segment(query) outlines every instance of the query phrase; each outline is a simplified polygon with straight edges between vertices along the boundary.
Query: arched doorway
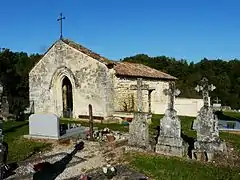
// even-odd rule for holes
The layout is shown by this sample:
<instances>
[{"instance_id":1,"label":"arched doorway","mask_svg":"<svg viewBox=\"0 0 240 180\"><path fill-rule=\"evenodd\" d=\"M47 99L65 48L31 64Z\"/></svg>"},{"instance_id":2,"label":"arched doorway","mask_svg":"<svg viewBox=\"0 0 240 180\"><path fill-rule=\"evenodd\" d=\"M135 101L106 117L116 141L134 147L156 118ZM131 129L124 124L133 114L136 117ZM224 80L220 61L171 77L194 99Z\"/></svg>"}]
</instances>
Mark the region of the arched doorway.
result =
<instances>
[{"instance_id":1,"label":"arched doorway","mask_svg":"<svg viewBox=\"0 0 240 180\"><path fill-rule=\"evenodd\" d=\"M66 118L70 118L72 117L73 105L73 100L72 89L72 85L68 77L65 76L62 81L62 94L63 110L63 117Z\"/></svg>"}]
</instances>

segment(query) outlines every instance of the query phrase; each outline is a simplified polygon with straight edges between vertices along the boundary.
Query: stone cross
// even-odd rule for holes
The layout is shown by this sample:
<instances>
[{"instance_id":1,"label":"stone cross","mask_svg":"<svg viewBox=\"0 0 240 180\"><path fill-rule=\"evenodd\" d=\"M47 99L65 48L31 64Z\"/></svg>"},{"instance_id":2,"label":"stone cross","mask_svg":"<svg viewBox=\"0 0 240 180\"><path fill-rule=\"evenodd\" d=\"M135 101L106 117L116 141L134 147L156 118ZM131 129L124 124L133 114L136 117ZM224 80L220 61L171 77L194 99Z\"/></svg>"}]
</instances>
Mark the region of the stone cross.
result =
<instances>
[{"instance_id":1,"label":"stone cross","mask_svg":"<svg viewBox=\"0 0 240 180\"><path fill-rule=\"evenodd\" d=\"M195 89L198 92L202 91L202 94L204 103L204 107L208 107L209 105L209 91L213 91L216 87L215 86L211 84L210 86L208 83L208 79L205 77L203 77L201 81L201 85L197 85Z\"/></svg>"},{"instance_id":2,"label":"stone cross","mask_svg":"<svg viewBox=\"0 0 240 180\"><path fill-rule=\"evenodd\" d=\"M56 20L59 21L60 21L60 39L62 39L63 38L62 33L62 21L63 19L64 21L65 17L64 18L61 12L60 14L60 18Z\"/></svg>"},{"instance_id":3,"label":"stone cross","mask_svg":"<svg viewBox=\"0 0 240 180\"><path fill-rule=\"evenodd\" d=\"M222 101L217 97L214 101L218 104L218 103Z\"/></svg>"},{"instance_id":4,"label":"stone cross","mask_svg":"<svg viewBox=\"0 0 240 180\"><path fill-rule=\"evenodd\" d=\"M179 89L175 89L175 82L169 82L169 89L164 89L164 94L169 96L168 109L173 110L174 108L174 101L175 97L179 95L181 93Z\"/></svg>"},{"instance_id":5,"label":"stone cross","mask_svg":"<svg viewBox=\"0 0 240 180\"><path fill-rule=\"evenodd\" d=\"M137 90L137 106L138 112L142 112L143 110L142 94L142 90L149 90L149 86L145 84L142 84L142 78L138 78L137 81L137 85L131 85L130 88L132 90Z\"/></svg>"}]
</instances>

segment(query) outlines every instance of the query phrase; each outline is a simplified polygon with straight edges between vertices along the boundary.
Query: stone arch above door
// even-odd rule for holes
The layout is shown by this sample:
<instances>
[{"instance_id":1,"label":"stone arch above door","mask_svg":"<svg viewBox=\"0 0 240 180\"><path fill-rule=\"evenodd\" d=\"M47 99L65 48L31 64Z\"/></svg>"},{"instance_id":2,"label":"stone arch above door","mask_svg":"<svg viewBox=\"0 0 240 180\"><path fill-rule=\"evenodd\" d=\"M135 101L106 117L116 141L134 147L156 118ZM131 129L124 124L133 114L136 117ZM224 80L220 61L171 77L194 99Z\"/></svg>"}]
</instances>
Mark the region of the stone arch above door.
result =
<instances>
[{"instance_id":1,"label":"stone arch above door","mask_svg":"<svg viewBox=\"0 0 240 180\"><path fill-rule=\"evenodd\" d=\"M74 117L75 113L75 108L76 90L76 80L74 75L70 69L64 66L63 67L59 67L53 74L49 87L49 88L51 95L52 98L51 98L54 104L54 113L55 113L59 116L63 116L63 105L62 94L62 85L64 78L66 78L70 81L72 88L72 99L73 105L72 114Z\"/></svg>"},{"instance_id":2,"label":"stone arch above door","mask_svg":"<svg viewBox=\"0 0 240 180\"><path fill-rule=\"evenodd\" d=\"M78 82L77 84L77 80L73 73L70 69L65 66L62 66L60 67L54 72L50 82L49 90L50 89L55 85L53 84L60 80L61 83L62 81L66 75L67 78L68 76L68 78L70 81L73 87L73 88L78 87L79 87Z\"/></svg>"}]
</instances>

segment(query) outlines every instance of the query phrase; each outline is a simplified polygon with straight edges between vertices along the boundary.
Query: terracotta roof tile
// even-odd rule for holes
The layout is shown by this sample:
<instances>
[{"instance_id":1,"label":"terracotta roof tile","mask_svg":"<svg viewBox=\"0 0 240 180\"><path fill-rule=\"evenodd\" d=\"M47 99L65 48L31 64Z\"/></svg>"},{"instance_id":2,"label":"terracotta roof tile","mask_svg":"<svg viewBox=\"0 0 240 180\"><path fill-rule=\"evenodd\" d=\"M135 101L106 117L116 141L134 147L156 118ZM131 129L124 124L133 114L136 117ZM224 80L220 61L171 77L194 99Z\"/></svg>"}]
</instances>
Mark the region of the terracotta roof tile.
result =
<instances>
[{"instance_id":1,"label":"terracotta roof tile","mask_svg":"<svg viewBox=\"0 0 240 180\"><path fill-rule=\"evenodd\" d=\"M83 46L68 39L62 39L62 41L72 47L85 54L97 60L102 63L107 64L105 65L113 64L113 61L110 60L98 54Z\"/></svg>"},{"instance_id":2,"label":"terracotta roof tile","mask_svg":"<svg viewBox=\"0 0 240 180\"><path fill-rule=\"evenodd\" d=\"M114 67L115 70L117 75L128 76L139 77L143 77L159 79L173 80L177 80L177 78L172 76L168 74L155 69L154 69L142 64L133 63L125 62L118 62Z\"/></svg>"}]
</instances>

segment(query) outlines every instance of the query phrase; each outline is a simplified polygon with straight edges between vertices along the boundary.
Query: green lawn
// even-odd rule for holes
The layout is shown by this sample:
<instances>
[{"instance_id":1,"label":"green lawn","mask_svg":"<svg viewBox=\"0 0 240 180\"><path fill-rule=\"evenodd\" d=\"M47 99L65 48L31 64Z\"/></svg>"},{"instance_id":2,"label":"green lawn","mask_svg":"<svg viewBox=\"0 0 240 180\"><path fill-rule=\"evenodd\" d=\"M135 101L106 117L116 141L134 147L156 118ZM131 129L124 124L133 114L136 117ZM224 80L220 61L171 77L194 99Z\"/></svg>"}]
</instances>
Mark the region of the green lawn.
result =
<instances>
[{"instance_id":1,"label":"green lawn","mask_svg":"<svg viewBox=\"0 0 240 180\"><path fill-rule=\"evenodd\" d=\"M35 142L25 139L21 136L28 134L29 129L28 125L28 121L23 122L11 121L8 122L4 122L3 125L4 141L7 142L9 147L8 162L12 162L19 161L23 160L36 152L37 152L46 148L50 146L49 145L45 143Z\"/></svg>"},{"instance_id":2,"label":"green lawn","mask_svg":"<svg viewBox=\"0 0 240 180\"><path fill-rule=\"evenodd\" d=\"M216 167L212 165L208 164L202 164L198 162L191 160L186 160L178 158L170 158L162 156L155 156L143 154L129 154L125 157L130 161L130 166L139 171L155 179L160 180L211 180L215 179L220 180L240 180L240 173L239 169L235 168Z\"/></svg>"},{"instance_id":3,"label":"green lawn","mask_svg":"<svg viewBox=\"0 0 240 180\"><path fill-rule=\"evenodd\" d=\"M235 112L225 111L222 113L226 116L227 116L240 120L240 113L239 112Z\"/></svg>"},{"instance_id":4,"label":"green lawn","mask_svg":"<svg viewBox=\"0 0 240 180\"><path fill-rule=\"evenodd\" d=\"M196 131L195 131L191 129L192 125L193 122L195 118L194 117L180 116L179 117L181 121L182 133L188 138L196 138ZM222 139L232 143L239 152L240 152L240 135L238 135L226 132L220 132L220 136ZM97 128L102 129L106 127L110 128L112 130L127 132L128 130L128 129L125 125L119 124L108 124L94 123L94 127L99 127ZM156 129L159 124L160 120L163 116L164 115L154 114L152 118L152 123L149 128L150 128L150 133L153 134L157 132L157 130ZM66 119L61 120L62 123L67 123L72 122L79 123L84 126L89 126L88 122L84 121L77 121Z\"/></svg>"},{"instance_id":5,"label":"green lawn","mask_svg":"<svg viewBox=\"0 0 240 180\"><path fill-rule=\"evenodd\" d=\"M136 154L128 158L132 166L140 171L145 173L150 174L157 179L240 179L239 175L239 171L235 169L231 169L216 167L208 165L204 165L200 163L193 161L186 160L175 158L159 157L148 155ZM8 160L9 162L20 161L28 157L35 152L41 151L49 147L49 144L37 142L30 141L26 139L22 138L22 135L28 134L28 122L17 122L13 121L11 122L4 122L3 126L4 128L4 139L9 145L9 151ZM192 123L194 119L193 117L180 117L182 129L182 133L187 137L192 138L196 138L196 132L191 129ZM220 133L221 138L232 143L240 152L240 135L238 135L227 133ZM113 130L124 131L124 132L129 131L127 127L121 124L108 124L94 123L94 126L100 129L107 127ZM153 115L152 122L150 126L150 133L156 133L156 128L159 124L159 120L164 116L162 115ZM88 122L80 121L75 121L73 122L79 123L84 126L88 126ZM63 119L65 120L61 120L62 123L69 123L74 121Z\"/></svg>"}]
</instances>

